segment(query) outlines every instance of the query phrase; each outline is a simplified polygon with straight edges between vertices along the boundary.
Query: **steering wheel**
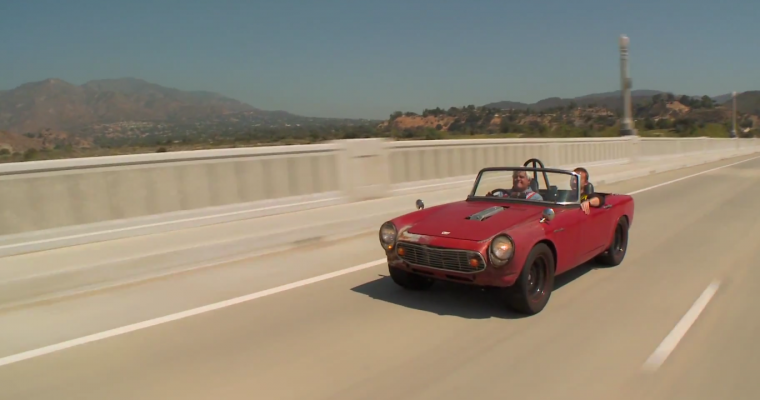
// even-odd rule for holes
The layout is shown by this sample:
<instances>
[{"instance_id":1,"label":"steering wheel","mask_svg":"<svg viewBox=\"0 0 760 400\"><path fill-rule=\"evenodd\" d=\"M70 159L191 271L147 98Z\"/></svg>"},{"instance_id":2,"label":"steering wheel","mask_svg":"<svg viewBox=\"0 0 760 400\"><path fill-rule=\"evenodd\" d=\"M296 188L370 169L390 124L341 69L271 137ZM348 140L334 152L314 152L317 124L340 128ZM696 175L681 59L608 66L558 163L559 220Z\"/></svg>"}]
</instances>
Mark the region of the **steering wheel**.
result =
<instances>
[{"instance_id":1,"label":"steering wheel","mask_svg":"<svg viewBox=\"0 0 760 400\"><path fill-rule=\"evenodd\" d=\"M487 197L509 197L509 195L510 189L498 188L491 191L486 194Z\"/></svg>"},{"instance_id":2,"label":"steering wheel","mask_svg":"<svg viewBox=\"0 0 760 400\"><path fill-rule=\"evenodd\" d=\"M516 192L514 195L511 189L504 189L500 188L492 191L485 195L488 197L506 197L516 199L527 199L528 193L524 192Z\"/></svg>"}]
</instances>

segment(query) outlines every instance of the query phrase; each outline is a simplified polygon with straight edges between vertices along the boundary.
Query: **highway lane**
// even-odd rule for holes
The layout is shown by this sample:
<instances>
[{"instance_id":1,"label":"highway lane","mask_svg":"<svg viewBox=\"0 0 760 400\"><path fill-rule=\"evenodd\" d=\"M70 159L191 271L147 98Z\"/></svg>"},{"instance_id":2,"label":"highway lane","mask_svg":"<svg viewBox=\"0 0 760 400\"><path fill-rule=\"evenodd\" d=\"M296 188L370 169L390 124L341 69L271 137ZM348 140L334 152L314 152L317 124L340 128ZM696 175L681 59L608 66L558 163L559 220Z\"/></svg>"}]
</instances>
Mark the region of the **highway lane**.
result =
<instances>
[{"instance_id":1,"label":"highway lane","mask_svg":"<svg viewBox=\"0 0 760 400\"><path fill-rule=\"evenodd\" d=\"M760 160L755 160L635 194L637 208L627 260L617 268L582 267L564 277L545 312L533 318L520 318L499 307L487 294L443 284L428 293L406 293L391 283L382 265L207 313L0 367L0 399L232 398L317 399L394 398L419 399L528 395L534 398L726 398L754 398L759 385L753 377L759 350L751 336L758 328L754 295L760 251L753 240L760 232L760 221L755 212L760 189ZM372 234L331 247L310 247L300 255L284 254L236 263L82 297L0 314L0 357L175 312L378 259L383 254ZM652 374L642 373L641 366L710 282L717 278L723 282L718 293L664 365ZM726 161L598 188L629 192L730 163Z\"/></svg>"}]
</instances>

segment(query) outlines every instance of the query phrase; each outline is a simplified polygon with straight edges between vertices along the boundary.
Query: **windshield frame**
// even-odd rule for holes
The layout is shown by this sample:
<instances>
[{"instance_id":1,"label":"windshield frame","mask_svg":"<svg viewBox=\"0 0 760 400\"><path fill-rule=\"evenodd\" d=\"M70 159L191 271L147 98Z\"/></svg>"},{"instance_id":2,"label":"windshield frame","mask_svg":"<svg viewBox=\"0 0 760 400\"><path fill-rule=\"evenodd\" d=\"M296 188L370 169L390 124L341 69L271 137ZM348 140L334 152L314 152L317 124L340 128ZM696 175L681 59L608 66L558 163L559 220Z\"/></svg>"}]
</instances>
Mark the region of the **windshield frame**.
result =
<instances>
[{"instance_id":1,"label":"windshield frame","mask_svg":"<svg viewBox=\"0 0 760 400\"><path fill-rule=\"evenodd\" d=\"M547 173L555 173L575 177L577 182L580 183L581 179L580 175L574 171L554 168L546 168L521 166L519 167L490 167L484 168L479 171L471 190L467 197L467 201L492 201L511 202L523 204L530 204L556 206L580 206L581 202L581 188L579 183L576 188L578 201L571 201L555 202L543 200L537 200L521 199L506 197L498 197L476 196L475 195L480 183L483 174L489 172L511 172L520 171L533 172L533 179L540 179L538 174L543 175L545 186L550 187L545 183L550 183Z\"/></svg>"}]
</instances>

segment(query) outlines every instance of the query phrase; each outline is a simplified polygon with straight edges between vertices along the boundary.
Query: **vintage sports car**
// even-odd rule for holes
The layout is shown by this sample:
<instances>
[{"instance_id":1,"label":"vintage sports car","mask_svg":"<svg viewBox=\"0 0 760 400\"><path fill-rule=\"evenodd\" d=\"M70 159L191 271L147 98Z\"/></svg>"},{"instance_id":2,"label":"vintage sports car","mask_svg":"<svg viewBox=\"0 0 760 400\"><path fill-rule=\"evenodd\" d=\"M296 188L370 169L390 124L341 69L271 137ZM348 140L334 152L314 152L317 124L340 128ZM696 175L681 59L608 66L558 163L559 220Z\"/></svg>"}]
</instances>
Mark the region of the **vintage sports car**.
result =
<instances>
[{"instance_id":1,"label":"vintage sports car","mask_svg":"<svg viewBox=\"0 0 760 400\"><path fill-rule=\"evenodd\" d=\"M556 276L593 259L604 264L614 266L622 262L626 254L629 228L633 222L634 202L631 196L611 193L594 193L590 196L599 198L601 203L586 214L580 206L581 190L578 186L579 175L571 171L543 167L541 160L529 159L522 167L484 168L478 174L471 192L465 200L426 208L421 200L417 200L418 210L385 222L379 230L379 240L386 253L391 277L395 283L408 290L426 290L438 280L450 281L499 289L509 307L519 312L531 315L541 312L550 298Z\"/></svg>"}]
</instances>

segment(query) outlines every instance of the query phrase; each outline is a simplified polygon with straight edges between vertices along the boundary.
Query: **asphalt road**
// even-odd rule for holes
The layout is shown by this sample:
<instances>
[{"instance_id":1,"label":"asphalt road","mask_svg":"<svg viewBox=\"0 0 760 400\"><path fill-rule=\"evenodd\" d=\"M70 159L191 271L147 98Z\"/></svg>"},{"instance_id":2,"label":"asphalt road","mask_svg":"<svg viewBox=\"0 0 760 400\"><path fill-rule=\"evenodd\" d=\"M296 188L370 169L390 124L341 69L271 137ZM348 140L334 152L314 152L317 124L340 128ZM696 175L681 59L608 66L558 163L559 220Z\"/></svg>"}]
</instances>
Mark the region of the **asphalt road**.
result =
<instances>
[{"instance_id":1,"label":"asphalt road","mask_svg":"<svg viewBox=\"0 0 760 400\"><path fill-rule=\"evenodd\" d=\"M760 213L760 158L636 193L636 214L626 261L616 268L585 265L558 278L558 287L545 311L528 319L509 313L484 292L443 284L426 293L406 293L387 278L387 266L380 264L312 283L301 283L258 298L174 321L154 320L155 325L123 334L118 328L382 259L383 254L374 233L326 247L305 247L296 252L238 262L0 314L0 399L311 399L460 399L464 398L601 399L760 399L760 345L755 337L760 333L757 293L760 288ZM596 188L629 193L737 161L730 160ZM114 336L18 361L11 356L112 329ZM720 282L710 301L691 308L712 282ZM658 368L643 368L652 354L668 356Z\"/></svg>"}]
</instances>

